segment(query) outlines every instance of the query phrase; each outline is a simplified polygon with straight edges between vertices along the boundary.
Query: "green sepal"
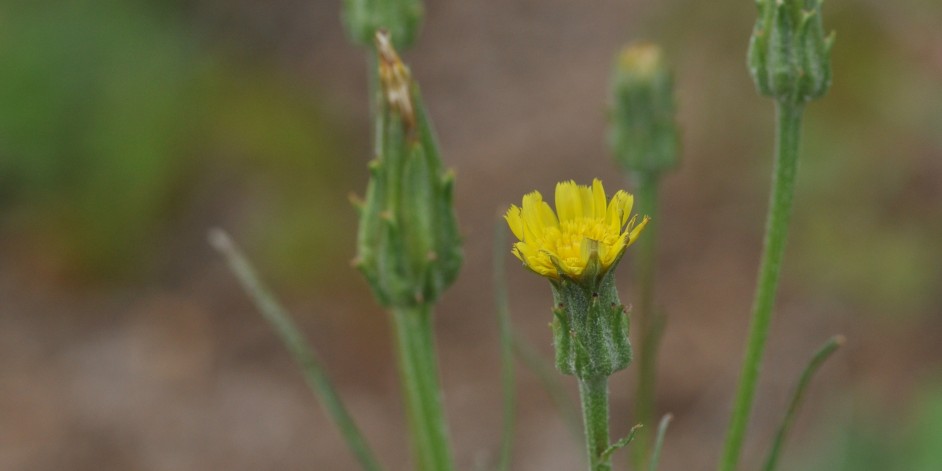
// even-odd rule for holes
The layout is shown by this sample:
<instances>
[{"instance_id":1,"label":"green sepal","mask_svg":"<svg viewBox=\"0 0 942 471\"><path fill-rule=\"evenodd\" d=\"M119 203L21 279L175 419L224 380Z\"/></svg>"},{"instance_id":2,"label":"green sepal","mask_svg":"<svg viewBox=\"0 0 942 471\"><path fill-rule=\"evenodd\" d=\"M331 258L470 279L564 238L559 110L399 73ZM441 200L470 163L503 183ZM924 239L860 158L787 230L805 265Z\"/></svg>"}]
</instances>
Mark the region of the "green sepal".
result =
<instances>
[{"instance_id":1,"label":"green sepal","mask_svg":"<svg viewBox=\"0 0 942 471\"><path fill-rule=\"evenodd\" d=\"M576 376L580 378L606 377L628 366L633 358L629 337L629 321L625 307L621 304L614 283L614 274L610 270L597 283L587 284L565 279L551 281L555 305L552 325L557 367L561 373Z\"/></svg>"}]
</instances>

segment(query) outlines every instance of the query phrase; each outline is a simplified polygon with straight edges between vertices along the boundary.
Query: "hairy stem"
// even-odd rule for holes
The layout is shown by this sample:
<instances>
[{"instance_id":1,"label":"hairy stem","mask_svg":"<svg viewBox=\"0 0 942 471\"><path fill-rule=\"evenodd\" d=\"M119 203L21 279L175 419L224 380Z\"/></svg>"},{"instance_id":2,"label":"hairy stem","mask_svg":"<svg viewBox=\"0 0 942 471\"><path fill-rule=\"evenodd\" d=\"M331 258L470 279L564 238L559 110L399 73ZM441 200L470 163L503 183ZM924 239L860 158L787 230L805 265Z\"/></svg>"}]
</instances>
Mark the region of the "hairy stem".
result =
<instances>
[{"instance_id":1,"label":"hairy stem","mask_svg":"<svg viewBox=\"0 0 942 471\"><path fill-rule=\"evenodd\" d=\"M584 420L589 467L589 471L611 471L611 466L610 458L604 455L609 446L609 418L608 395L608 378L600 375L600 377L579 378L579 388Z\"/></svg>"},{"instance_id":2,"label":"hairy stem","mask_svg":"<svg viewBox=\"0 0 942 471\"><path fill-rule=\"evenodd\" d=\"M792 204L799 146L801 120L803 105L777 101L777 127L773 178L764 244L746 350L741 372L739 386L727 432L725 448L719 466L719 471L733 471L737 469L744 437L751 411L761 364L769 329L781 268Z\"/></svg>"}]
</instances>

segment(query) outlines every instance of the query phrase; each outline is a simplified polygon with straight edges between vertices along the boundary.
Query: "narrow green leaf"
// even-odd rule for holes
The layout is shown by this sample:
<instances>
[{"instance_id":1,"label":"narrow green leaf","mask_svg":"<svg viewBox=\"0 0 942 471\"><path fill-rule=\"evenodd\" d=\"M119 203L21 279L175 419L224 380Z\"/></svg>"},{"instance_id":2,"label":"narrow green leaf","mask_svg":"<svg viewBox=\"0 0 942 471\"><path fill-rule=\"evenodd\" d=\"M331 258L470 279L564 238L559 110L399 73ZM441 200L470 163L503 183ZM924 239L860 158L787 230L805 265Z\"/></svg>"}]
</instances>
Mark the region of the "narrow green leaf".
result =
<instances>
[{"instance_id":1,"label":"narrow green leaf","mask_svg":"<svg viewBox=\"0 0 942 471\"><path fill-rule=\"evenodd\" d=\"M665 414L660 421L654 446L649 463L649 471L656 471L658 467L661 451L668 426L672 419L672 414Z\"/></svg>"},{"instance_id":2,"label":"narrow green leaf","mask_svg":"<svg viewBox=\"0 0 942 471\"><path fill-rule=\"evenodd\" d=\"M343 438L365 471L379 471L383 469L375 457L329 379L317 355L305 340L303 335L280 304L258 277L253 267L227 234L223 230L215 229L209 233L209 242L219 253L223 255L244 289L300 366L308 385L319 399L331 418L339 429Z\"/></svg>"},{"instance_id":3,"label":"narrow green leaf","mask_svg":"<svg viewBox=\"0 0 942 471\"><path fill-rule=\"evenodd\" d=\"M804 398L805 392L813 376L823 363L840 347L845 343L845 337L838 335L829 339L814 355L801 374L798 384L794 391L785 416L779 428L767 458L764 471L772 471L776 469L782 448L786 438Z\"/></svg>"},{"instance_id":4,"label":"narrow green leaf","mask_svg":"<svg viewBox=\"0 0 942 471\"><path fill-rule=\"evenodd\" d=\"M626 446L631 443L635 436L638 431L643 428L643 424L637 424L631 428L628 435L617 442L611 445L602 453L601 458L604 461L609 459L613 453Z\"/></svg>"}]
</instances>

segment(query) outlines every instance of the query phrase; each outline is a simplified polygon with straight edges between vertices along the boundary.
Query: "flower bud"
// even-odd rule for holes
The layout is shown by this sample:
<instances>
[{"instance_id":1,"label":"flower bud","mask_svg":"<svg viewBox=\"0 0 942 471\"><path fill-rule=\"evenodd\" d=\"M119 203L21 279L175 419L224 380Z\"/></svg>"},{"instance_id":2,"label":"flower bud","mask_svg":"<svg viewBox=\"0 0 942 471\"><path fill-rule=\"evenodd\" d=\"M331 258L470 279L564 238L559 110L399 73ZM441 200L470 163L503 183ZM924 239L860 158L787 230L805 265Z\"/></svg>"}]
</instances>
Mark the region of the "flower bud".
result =
<instances>
[{"instance_id":1,"label":"flower bud","mask_svg":"<svg viewBox=\"0 0 942 471\"><path fill-rule=\"evenodd\" d=\"M672 75L664 63L662 52L657 45L649 43L638 43L626 47L620 54L616 62L613 84L613 98L609 136L616 158L627 170L648 173L658 173L671 168L677 164L679 149L678 128L675 121L675 107Z\"/></svg>"},{"instance_id":2,"label":"flower bud","mask_svg":"<svg viewBox=\"0 0 942 471\"><path fill-rule=\"evenodd\" d=\"M403 307L432 302L453 282L461 265L462 255L453 203L454 175L443 169L437 145L416 84L394 49L387 34L381 32L376 35L377 40L379 76L383 98L377 107L376 144L377 157L370 163L370 177L365 198L359 209L358 255L354 263L365 275L380 303L388 307Z\"/></svg>"},{"instance_id":3,"label":"flower bud","mask_svg":"<svg viewBox=\"0 0 942 471\"><path fill-rule=\"evenodd\" d=\"M382 29L389 31L394 45L399 49L406 49L412 44L418 33L424 13L423 6L421 0L344 0L342 18L347 30L348 34L353 41L368 47L372 46L375 34Z\"/></svg>"},{"instance_id":4,"label":"flower bud","mask_svg":"<svg viewBox=\"0 0 942 471\"><path fill-rule=\"evenodd\" d=\"M750 71L760 93L789 103L800 104L819 98L827 92L831 83L830 53L834 39L834 33L825 36L821 16L822 0L757 0L759 15L750 42L748 61Z\"/></svg>"}]
</instances>

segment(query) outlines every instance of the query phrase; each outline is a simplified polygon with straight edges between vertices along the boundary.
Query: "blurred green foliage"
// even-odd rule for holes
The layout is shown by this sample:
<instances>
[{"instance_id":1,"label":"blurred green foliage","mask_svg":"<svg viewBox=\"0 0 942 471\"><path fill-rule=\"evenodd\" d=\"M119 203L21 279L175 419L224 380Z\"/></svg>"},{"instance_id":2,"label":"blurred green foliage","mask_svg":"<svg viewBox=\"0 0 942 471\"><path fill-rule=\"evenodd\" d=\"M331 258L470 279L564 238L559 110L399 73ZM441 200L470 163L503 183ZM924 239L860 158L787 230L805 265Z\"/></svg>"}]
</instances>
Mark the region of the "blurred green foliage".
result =
<instances>
[{"instance_id":1,"label":"blurred green foliage","mask_svg":"<svg viewBox=\"0 0 942 471\"><path fill-rule=\"evenodd\" d=\"M942 195L933 170L942 150L942 102L925 97L942 93L938 74L928 61L917 61L906 53L918 54L892 26L913 23L933 10L942 15L942 5L912 5L895 9L849 9L836 12L831 18L841 38L851 38L847 45L834 47L835 85L827 99L809 107L800 173L794 241L795 272L800 272L807 289L838 296L867 307L864 312L881 312L894 317L933 313L942 279Z\"/></svg>"},{"instance_id":2,"label":"blurred green foliage","mask_svg":"<svg viewBox=\"0 0 942 471\"><path fill-rule=\"evenodd\" d=\"M938 42L926 32L935 31L942 14L942 2L935 0L844 2L827 0L824 4L825 29L837 31L837 42L832 53L834 79L827 97L808 106L806 111L795 210L784 268L789 282L799 283L804 291L857 306L863 314L881 313L895 318L937 315L942 277L942 189L938 179L942 149L942 73ZM685 168L695 167L698 153L717 165L735 165L750 175L729 187L751 188L746 195L762 195L767 189L771 158L771 105L748 88L745 43L757 10L744 4L670 0L650 9L638 28L663 42L668 54L678 58L680 116L706 129L704 138L689 133L683 137L690 161Z\"/></svg>"},{"instance_id":3,"label":"blurred green foliage","mask_svg":"<svg viewBox=\"0 0 942 471\"><path fill-rule=\"evenodd\" d=\"M832 423L845 424L839 429L828 432L826 439L817 441L823 448L809 454L805 464L792 468L813 471L885 471L889 470L922 471L938 471L942 468L942 416L942 384L924 388L916 399L910 403L912 407L902 407L895 409L899 416L890 419L876 416L887 411L882 407L861 407L852 421L839 420Z\"/></svg>"},{"instance_id":4,"label":"blurred green foliage","mask_svg":"<svg viewBox=\"0 0 942 471\"><path fill-rule=\"evenodd\" d=\"M108 271L116 268L147 243L187 165L180 150L192 125L192 114L183 112L193 95L194 58L179 34L165 29L163 24L130 8L133 3L109 2L105 11L103 2L68 2L55 6L21 2L5 8L0 58L4 73L0 75L0 184L4 207L17 206L21 211L18 216L70 240L56 240L56 245L66 247L78 264L92 263Z\"/></svg>"},{"instance_id":5,"label":"blurred green foliage","mask_svg":"<svg viewBox=\"0 0 942 471\"><path fill-rule=\"evenodd\" d=\"M0 14L0 231L34 242L30 249L56 259L66 271L112 280L149 274L163 256L181 257L185 255L161 253L187 228L181 227L202 183L213 180L212 175L234 169L236 181L226 196L258 202L244 218L249 234L264 226L253 242L269 249L273 265L302 278L319 270L318 257L335 257L332 243L338 236L334 228L316 224L316 220L342 221L349 210L342 197L351 185L344 179L346 160L338 151L336 127L324 120L319 99L289 74L265 65L234 61L200 43L174 4L138 1L88 0L72 2L6 2ZM340 205L323 194L340 194ZM189 231L202 234L206 229L200 226Z\"/></svg>"}]
</instances>

